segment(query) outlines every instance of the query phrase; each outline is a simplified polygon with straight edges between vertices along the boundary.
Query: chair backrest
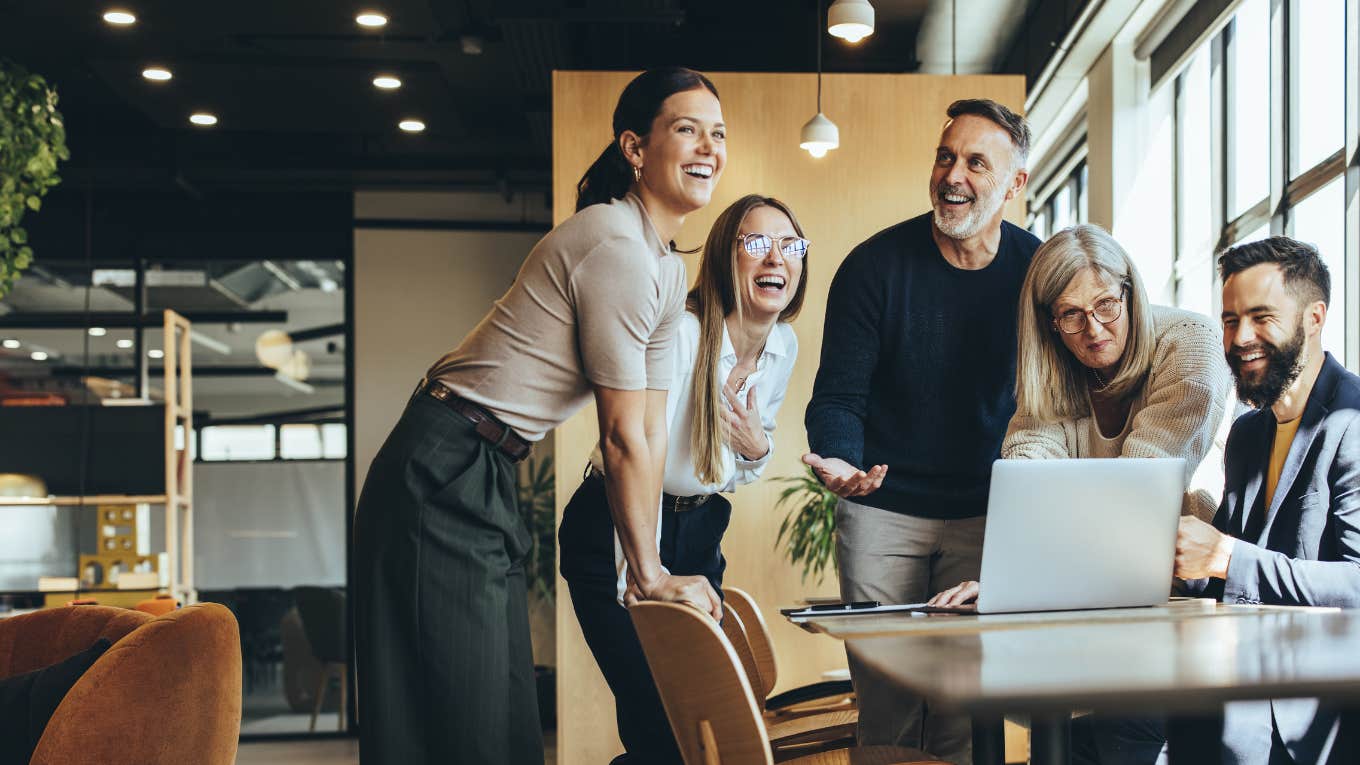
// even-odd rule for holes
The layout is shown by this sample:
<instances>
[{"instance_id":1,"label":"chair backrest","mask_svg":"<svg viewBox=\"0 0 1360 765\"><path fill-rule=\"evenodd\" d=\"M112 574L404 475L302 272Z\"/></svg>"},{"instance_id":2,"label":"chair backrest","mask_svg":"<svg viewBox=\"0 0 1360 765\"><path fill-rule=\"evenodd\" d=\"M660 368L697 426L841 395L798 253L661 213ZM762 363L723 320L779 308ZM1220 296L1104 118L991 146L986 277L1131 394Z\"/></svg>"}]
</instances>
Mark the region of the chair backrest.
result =
<instances>
[{"instance_id":1,"label":"chair backrest","mask_svg":"<svg viewBox=\"0 0 1360 765\"><path fill-rule=\"evenodd\" d=\"M630 613L686 765L772 765L773 759L765 728L751 688L734 650L712 619L688 605L646 601L630 606Z\"/></svg>"},{"instance_id":2,"label":"chair backrest","mask_svg":"<svg viewBox=\"0 0 1360 765\"><path fill-rule=\"evenodd\" d=\"M724 634L738 658L741 666L756 697L757 707L764 709L764 696L760 695L763 683L757 664L752 653L747 632L741 617L733 608L731 604L723 602L724 618L720 626Z\"/></svg>"},{"instance_id":3,"label":"chair backrest","mask_svg":"<svg viewBox=\"0 0 1360 765\"><path fill-rule=\"evenodd\" d=\"M777 683L778 678L777 663L769 630L762 613L752 596L743 590L732 587L725 587L723 591L726 603L730 604L741 618L755 663L762 681L762 685L757 694L767 698Z\"/></svg>"},{"instance_id":4,"label":"chair backrest","mask_svg":"<svg viewBox=\"0 0 1360 765\"><path fill-rule=\"evenodd\" d=\"M29 765L63 765L76 762L97 762L103 765L232 765L235 761L241 721L241 648L236 620L228 609L215 603L199 603L149 620L117 642L77 681L55 711L35 749Z\"/></svg>"},{"instance_id":5,"label":"chair backrest","mask_svg":"<svg viewBox=\"0 0 1360 765\"><path fill-rule=\"evenodd\" d=\"M306 635L316 658L323 663L332 662L346 663L344 643L346 611L346 597L343 591L332 588L308 586L300 586L293 589L294 601Z\"/></svg>"},{"instance_id":6,"label":"chair backrest","mask_svg":"<svg viewBox=\"0 0 1360 765\"><path fill-rule=\"evenodd\" d=\"M81 605L51 608L0 620L0 678L22 674L54 664L88 648L102 637L116 643L125 635L151 620L151 616L142 612L108 606Z\"/></svg>"}]
</instances>

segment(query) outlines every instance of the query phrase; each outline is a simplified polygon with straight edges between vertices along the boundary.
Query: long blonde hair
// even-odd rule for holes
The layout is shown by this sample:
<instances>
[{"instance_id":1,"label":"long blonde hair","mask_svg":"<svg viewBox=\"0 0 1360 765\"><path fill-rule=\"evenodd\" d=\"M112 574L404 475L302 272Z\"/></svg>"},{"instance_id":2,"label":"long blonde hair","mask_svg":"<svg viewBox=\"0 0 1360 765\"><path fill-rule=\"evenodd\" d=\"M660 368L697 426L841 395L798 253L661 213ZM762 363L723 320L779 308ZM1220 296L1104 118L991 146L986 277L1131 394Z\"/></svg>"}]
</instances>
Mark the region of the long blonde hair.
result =
<instances>
[{"instance_id":1,"label":"long blonde hair","mask_svg":"<svg viewBox=\"0 0 1360 765\"><path fill-rule=\"evenodd\" d=\"M1129 332L1116 374L1103 390L1121 400L1134 394L1143 386L1152 365L1156 339L1151 309L1141 277L1127 252L1101 227L1083 224L1061 230L1036 250L1022 286L1018 310L1018 346L1016 384L1017 412L1031 416L1043 424L1089 415L1090 409L1086 384L1086 367L1063 345L1053 325L1052 305L1080 272L1089 270L1107 281L1122 285Z\"/></svg>"},{"instance_id":2,"label":"long blonde hair","mask_svg":"<svg viewBox=\"0 0 1360 765\"><path fill-rule=\"evenodd\" d=\"M699 319L700 329L691 396L693 419L691 431L691 448L696 476L706 484L716 483L724 475L723 454L723 420L722 381L718 379L718 363L721 356L725 317L736 311L739 323L744 321L737 280L737 258L746 257L735 241L745 217L757 207L772 207L787 215L799 237L805 235L790 207L774 198L751 194L741 197L720 214L711 229L702 252L696 284L687 296L686 308ZM806 289L808 266L805 255L801 276L789 303L780 314L779 322L791 322L801 310Z\"/></svg>"}]
</instances>

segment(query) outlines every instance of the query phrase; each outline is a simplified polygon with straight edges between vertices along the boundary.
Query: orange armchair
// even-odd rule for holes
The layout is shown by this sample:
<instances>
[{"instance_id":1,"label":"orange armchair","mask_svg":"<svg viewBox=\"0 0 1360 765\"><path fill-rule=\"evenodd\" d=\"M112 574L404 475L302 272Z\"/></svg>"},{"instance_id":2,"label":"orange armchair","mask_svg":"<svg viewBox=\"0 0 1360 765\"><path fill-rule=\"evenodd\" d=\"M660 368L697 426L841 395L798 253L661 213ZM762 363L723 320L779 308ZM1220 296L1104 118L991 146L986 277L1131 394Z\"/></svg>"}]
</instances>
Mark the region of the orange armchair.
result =
<instances>
[{"instance_id":1,"label":"orange armchair","mask_svg":"<svg viewBox=\"0 0 1360 765\"><path fill-rule=\"evenodd\" d=\"M205 602L156 617L137 611L101 606L77 606L49 609L0 621L0 678L16 675L58 662L84 649L103 636L114 644L73 686L54 713L36 747L29 765L65 765L78 762L97 762L109 765L232 765L235 760L241 720L241 652L237 623L228 608Z\"/></svg>"}]
</instances>

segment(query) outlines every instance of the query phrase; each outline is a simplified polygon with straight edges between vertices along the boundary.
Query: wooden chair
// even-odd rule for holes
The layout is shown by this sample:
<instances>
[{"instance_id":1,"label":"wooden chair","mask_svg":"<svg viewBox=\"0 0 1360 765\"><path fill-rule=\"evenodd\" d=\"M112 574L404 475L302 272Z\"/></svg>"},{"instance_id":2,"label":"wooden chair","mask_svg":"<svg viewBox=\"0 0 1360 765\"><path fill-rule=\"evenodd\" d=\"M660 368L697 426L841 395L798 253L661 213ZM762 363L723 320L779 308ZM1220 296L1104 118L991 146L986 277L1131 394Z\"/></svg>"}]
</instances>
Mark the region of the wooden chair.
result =
<instances>
[{"instance_id":1,"label":"wooden chair","mask_svg":"<svg viewBox=\"0 0 1360 765\"><path fill-rule=\"evenodd\" d=\"M777 683L778 669L772 641L763 615L755 601L749 594L738 588L724 587L725 600L739 616L744 627L746 640L761 682L752 684L757 696L763 700L763 707L768 719L781 719L837 711L856 710L856 703L850 680L825 681L795 688L773 696L769 695Z\"/></svg>"},{"instance_id":2,"label":"wooden chair","mask_svg":"<svg viewBox=\"0 0 1360 765\"><path fill-rule=\"evenodd\" d=\"M774 759L765 723L736 651L711 619L689 606L659 602L639 602L629 610L686 765L773 765ZM823 752L787 761L796 765L891 765L895 764L946 765L918 750L890 747L867 747Z\"/></svg>"},{"instance_id":3,"label":"wooden chair","mask_svg":"<svg viewBox=\"0 0 1360 765\"><path fill-rule=\"evenodd\" d=\"M791 750L811 748L844 748L853 745L858 719L857 710L847 708L786 718L777 718L762 712L766 725L768 740L781 761ZM753 690L762 689L764 685L758 663L753 654L743 620L730 603L724 602L724 619L721 625L722 631L737 657L746 679ZM758 707L762 696L757 691Z\"/></svg>"},{"instance_id":4,"label":"wooden chair","mask_svg":"<svg viewBox=\"0 0 1360 765\"><path fill-rule=\"evenodd\" d=\"M346 598L344 592L332 588L301 586L294 589L293 595L306 637L315 657L322 667L315 693L309 731L315 731L316 720L324 703L327 689L333 678L338 682L339 697L337 729L344 732L347 709L347 663L345 657L345 630Z\"/></svg>"}]
</instances>

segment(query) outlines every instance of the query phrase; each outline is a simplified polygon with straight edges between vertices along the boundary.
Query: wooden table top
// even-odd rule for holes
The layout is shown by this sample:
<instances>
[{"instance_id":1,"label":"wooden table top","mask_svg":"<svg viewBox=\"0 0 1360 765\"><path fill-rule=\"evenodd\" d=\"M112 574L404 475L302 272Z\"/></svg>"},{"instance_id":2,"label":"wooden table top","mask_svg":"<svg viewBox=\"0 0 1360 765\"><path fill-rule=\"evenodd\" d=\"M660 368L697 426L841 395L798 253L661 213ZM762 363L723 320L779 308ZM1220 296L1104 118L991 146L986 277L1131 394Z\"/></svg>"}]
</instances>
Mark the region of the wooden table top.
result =
<instances>
[{"instance_id":1,"label":"wooden table top","mask_svg":"<svg viewBox=\"0 0 1360 765\"><path fill-rule=\"evenodd\" d=\"M975 616L918 616L892 615L819 619L814 629L848 641L848 647L867 665L898 684L939 703L977 714L1016 712L1057 712L1093 708L1115 713L1211 711L1227 700L1305 696L1360 700L1360 611L1219 605L1207 600L1143 609Z\"/></svg>"}]
</instances>

